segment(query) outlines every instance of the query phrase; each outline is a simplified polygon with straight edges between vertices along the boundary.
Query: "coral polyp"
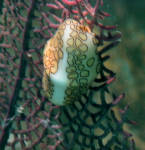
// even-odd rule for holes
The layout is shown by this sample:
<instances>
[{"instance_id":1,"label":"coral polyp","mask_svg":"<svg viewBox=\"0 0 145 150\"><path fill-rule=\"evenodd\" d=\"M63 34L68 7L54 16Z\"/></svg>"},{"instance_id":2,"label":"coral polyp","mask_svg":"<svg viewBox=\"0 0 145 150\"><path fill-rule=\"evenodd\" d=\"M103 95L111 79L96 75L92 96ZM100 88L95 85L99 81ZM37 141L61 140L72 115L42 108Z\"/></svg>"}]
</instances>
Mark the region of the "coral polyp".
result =
<instances>
[{"instance_id":1,"label":"coral polyp","mask_svg":"<svg viewBox=\"0 0 145 150\"><path fill-rule=\"evenodd\" d=\"M69 104L76 100L78 100L82 94L86 93L90 85L94 80L99 72L98 67L100 64L100 60L98 55L97 48L98 41L95 37L95 35L88 26L82 25L78 21L71 19L67 19L60 25L56 33L46 44L44 49L43 58L44 68L43 87L49 98L54 104L58 105Z\"/></svg>"}]
</instances>

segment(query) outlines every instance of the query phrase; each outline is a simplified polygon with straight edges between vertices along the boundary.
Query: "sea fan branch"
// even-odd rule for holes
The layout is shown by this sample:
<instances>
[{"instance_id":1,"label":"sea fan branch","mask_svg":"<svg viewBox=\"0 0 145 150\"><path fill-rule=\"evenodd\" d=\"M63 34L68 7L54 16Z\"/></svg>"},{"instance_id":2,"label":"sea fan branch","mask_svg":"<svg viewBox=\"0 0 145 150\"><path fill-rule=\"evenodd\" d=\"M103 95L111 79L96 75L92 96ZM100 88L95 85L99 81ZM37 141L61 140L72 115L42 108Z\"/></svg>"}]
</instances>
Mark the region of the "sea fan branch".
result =
<instances>
[{"instance_id":1,"label":"sea fan branch","mask_svg":"<svg viewBox=\"0 0 145 150\"><path fill-rule=\"evenodd\" d=\"M27 15L27 22L26 22L23 34L22 45L22 49L20 57L20 62L19 69L15 84L12 94L10 98L8 111L5 119L5 123L0 137L0 146L2 150L4 149L7 142L7 140L9 137L9 131L11 128L12 124L13 123L8 121L15 116L16 107L15 106L17 102L18 97L20 88L21 88L22 82L23 77L24 79L25 74L25 70L27 65L26 65L27 63L25 59L24 52L28 50L27 47L27 39L29 32L28 28L29 29L31 25L29 21L31 21L31 17L34 5L34 0L32 0L32 2Z\"/></svg>"}]
</instances>

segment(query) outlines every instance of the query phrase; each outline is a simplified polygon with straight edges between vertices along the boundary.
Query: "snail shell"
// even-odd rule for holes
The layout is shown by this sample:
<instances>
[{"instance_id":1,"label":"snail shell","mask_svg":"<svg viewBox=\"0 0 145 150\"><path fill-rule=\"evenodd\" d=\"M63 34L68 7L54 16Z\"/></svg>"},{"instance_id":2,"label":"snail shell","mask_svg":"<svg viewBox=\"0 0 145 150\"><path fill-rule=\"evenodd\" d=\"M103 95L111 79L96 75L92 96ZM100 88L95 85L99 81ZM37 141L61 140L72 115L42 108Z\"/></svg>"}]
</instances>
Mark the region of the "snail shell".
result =
<instances>
[{"instance_id":1,"label":"snail shell","mask_svg":"<svg viewBox=\"0 0 145 150\"><path fill-rule=\"evenodd\" d=\"M98 41L95 37L95 34L91 32L90 28L81 24L75 20L71 19L67 19L60 25L57 31L53 37L47 42L44 49L43 58L44 69L43 80L43 87L47 95L51 102L57 105L62 105L69 104L76 100L79 100L82 94L86 93L90 85L94 80L98 73L98 65L100 64L100 60L97 53L97 47Z\"/></svg>"}]
</instances>

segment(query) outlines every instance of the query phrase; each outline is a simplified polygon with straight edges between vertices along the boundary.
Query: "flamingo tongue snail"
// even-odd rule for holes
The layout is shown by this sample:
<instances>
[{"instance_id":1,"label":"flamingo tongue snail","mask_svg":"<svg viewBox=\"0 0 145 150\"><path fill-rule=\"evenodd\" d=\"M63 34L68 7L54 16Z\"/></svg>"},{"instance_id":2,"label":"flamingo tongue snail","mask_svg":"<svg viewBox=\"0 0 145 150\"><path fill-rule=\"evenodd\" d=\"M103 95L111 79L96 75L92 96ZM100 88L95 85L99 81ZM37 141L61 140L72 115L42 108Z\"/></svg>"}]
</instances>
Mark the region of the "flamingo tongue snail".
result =
<instances>
[{"instance_id":1,"label":"flamingo tongue snail","mask_svg":"<svg viewBox=\"0 0 145 150\"><path fill-rule=\"evenodd\" d=\"M56 105L63 105L73 103L73 101L79 100L81 95L87 92L89 86L94 80L99 72L98 65L100 65L100 60L98 55L97 48L98 41L95 37L95 34L91 32L90 28L81 24L75 20L71 19L67 19L60 25L57 31L53 37L47 42L44 49L43 58L44 69L43 78L43 87L46 94L51 102Z\"/></svg>"}]
</instances>

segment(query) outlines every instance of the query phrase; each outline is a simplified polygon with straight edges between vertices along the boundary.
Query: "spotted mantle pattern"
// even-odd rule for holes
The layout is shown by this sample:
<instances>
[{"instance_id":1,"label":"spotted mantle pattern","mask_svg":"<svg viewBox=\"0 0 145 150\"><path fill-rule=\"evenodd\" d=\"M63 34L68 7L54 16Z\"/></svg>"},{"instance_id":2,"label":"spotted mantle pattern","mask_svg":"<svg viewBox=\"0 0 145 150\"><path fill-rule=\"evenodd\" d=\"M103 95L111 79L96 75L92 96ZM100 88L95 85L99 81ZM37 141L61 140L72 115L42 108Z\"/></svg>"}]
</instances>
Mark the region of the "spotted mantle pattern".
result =
<instances>
[{"instance_id":1,"label":"spotted mantle pattern","mask_svg":"<svg viewBox=\"0 0 145 150\"><path fill-rule=\"evenodd\" d=\"M48 97L53 104L60 105L69 104L75 101L80 99L82 94L86 93L89 86L93 81L97 75L100 62L98 55L97 48L98 41L95 37L95 34L91 32L91 29L87 26L81 24L75 20L71 19L67 19L60 25L56 33L46 44L44 49L43 58L44 69L43 80L43 87Z\"/></svg>"}]
</instances>

